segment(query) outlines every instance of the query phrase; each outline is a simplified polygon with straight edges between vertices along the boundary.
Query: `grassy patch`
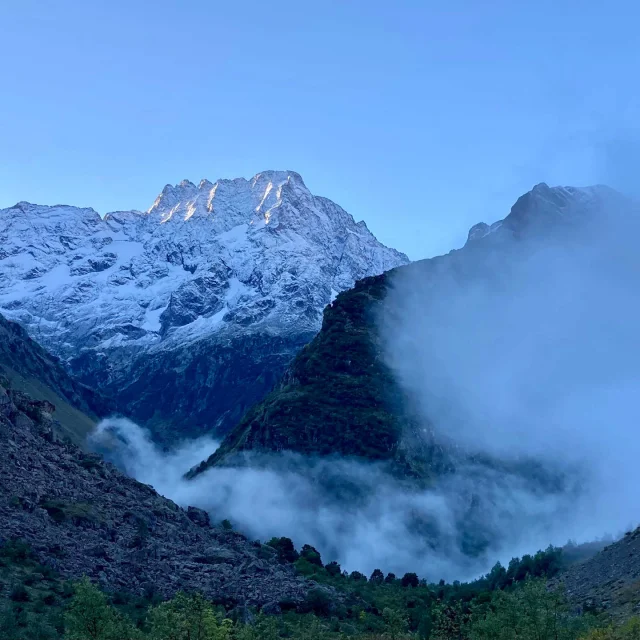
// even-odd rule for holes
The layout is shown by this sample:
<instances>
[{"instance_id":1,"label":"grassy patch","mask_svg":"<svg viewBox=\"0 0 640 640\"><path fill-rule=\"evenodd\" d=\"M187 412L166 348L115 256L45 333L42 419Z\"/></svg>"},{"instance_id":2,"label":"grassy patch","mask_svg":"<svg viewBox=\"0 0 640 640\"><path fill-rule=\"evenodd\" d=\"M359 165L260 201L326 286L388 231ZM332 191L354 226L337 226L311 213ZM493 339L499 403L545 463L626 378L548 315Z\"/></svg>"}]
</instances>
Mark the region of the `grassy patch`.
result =
<instances>
[{"instance_id":1,"label":"grassy patch","mask_svg":"<svg viewBox=\"0 0 640 640\"><path fill-rule=\"evenodd\" d=\"M59 499L45 499L41 501L40 505L56 523L70 522L78 526L100 524L102 520L100 516L90 504L81 502L70 502Z\"/></svg>"}]
</instances>

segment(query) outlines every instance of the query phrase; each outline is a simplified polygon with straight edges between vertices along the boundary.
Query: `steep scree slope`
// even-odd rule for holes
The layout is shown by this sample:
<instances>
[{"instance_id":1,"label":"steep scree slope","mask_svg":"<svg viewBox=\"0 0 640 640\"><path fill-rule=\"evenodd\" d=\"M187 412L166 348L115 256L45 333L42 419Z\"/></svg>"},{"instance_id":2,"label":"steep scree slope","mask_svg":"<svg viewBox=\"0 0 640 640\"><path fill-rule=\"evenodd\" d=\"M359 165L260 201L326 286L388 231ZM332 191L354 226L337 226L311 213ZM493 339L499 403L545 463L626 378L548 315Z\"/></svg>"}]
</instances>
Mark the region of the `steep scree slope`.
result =
<instances>
[{"instance_id":1,"label":"steep scree slope","mask_svg":"<svg viewBox=\"0 0 640 640\"><path fill-rule=\"evenodd\" d=\"M629 532L620 540L608 546L592 557L571 567L553 581L553 585L563 584L570 600L586 609L606 610L615 618L625 619L640 612L640 528Z\"/></svg>"}]
</instances>

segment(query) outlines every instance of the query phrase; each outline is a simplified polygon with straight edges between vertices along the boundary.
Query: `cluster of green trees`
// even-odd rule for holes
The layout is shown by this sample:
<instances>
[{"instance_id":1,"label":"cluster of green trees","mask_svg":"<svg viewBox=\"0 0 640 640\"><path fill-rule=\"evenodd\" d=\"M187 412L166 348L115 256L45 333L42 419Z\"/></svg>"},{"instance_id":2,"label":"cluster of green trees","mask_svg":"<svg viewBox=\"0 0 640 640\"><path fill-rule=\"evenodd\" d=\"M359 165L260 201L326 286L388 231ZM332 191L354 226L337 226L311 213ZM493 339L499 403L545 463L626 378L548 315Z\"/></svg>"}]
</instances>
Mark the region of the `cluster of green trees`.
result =
<instances>
[{"instance_id":1,"label":"cluster of green trees","mask_svg":"<svg viewBox=\"0 0 640 640\"><path fill-rule=\"evenodd\" d=\"M54 638L69 640L277 640L284 637L293 640L337 640L352 636L370 640L415 640L420 637L436 640L638 640L640 636L640 619L634 618L621 625L602 625L595 617L571 615L566 601L560 593L548 591L545 580L529 578L510 590L498 590L487 600L474 601L467 607L460 601L445 602L437 599L431 607L428 627L418 632L411 632L409 619L405 611L386 606L381 613L381 624L375 629L346 628L336 617L311 615L256 616L250 623L235 622L200 595L179 593L171 600L149 607L144 624L136 624L130 617L118 610L98 588L85 578L74 585L74 594L63 613L64 629L60 635L34 618L30 628L20 629L18 625L5 625L0 628L3 640L48 640ZM367 617L363 609L360 614L361 622Z\"/></svg>"},{"instance_id":2,"label":"cluster of green trees","mask_svg":"<svg viewBox=\"0 0 640 640\"><path fill-rule=\"evenodd\" d=\"M498 561L488 574L474 581L466 583L455 582L448 586L442 579L438 585L438 598L442 599L446 595L468 602L481 593L502 590L522 581L528 577L553 577L565 566L562 548L550 546L545 550L540 550L536 554L513 558L505 569ZM336 587L344 587L346 582L398 585L406 588L428 587L427 580L412 572L406 573L400 577L392 573L385 574L379 569L375 569L369 577L357 571L344 572L335 560L324 565L320 553L313 547L305 544L298 553L291 539L284 537L270 539L267 544L277 550L277 556L281 562L294 564L299 573L320 582L327 582Z\"/></svg>"},{"instance_id":3,"label":"cluster of green trees","mask_svg":"<svg viewBox=\"0 0 640 640\"><path fill-rule=\"evenodd\" d=\"M283 615L269 616L249 611L226 611L198 594L179 593L170 601L103 593L86 578L72 585L35 560L28 547L17 540L0 547L0 639L5 640L227 640L342 640L350 637L372 640L613 640L640 640L640 620L634 619L617 627L592 615L573 616L562 593L548 591L546 575L557 570L562 561L560 551L554 548L512 561L506 568L497 565L489 574L471 583L428 583L412 572L400 577L375 569L369 577L357 572L344 573L336 562L324 564L317 550L306 544L299 552L287 538L276 538L269 542L282 562L291 562L299 571L319 584L310 591L306 602L293 607L281 602Z\"/></svg>"},{"instance_id":4,"label":"cluster of green trees","mask_svg":"<svg viewBox=\"0 0 640 640\"><path fill-rule=\"evenodd\" d=\"M108 602L106 595L85 578L75 585L75 594L64 614L65 625L64 640L141 640L145 638L152 640L230 640L232 636L233 622L215 611L214 606L199 594L188 595L180 592L172 600L150 607L143 630L135 625L133 621Z\"/></svg>"}]
</instances>

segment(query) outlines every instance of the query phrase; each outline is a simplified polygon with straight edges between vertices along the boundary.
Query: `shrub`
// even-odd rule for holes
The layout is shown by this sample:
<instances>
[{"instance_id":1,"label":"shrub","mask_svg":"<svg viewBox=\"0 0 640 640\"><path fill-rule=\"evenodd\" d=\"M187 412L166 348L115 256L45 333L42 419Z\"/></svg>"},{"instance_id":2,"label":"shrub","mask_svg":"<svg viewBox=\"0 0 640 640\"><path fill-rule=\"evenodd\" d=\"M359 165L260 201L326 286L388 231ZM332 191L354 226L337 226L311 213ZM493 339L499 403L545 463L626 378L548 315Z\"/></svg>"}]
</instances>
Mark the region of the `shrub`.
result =
<instances>
[{"instance_id":1,"label":"shrub","mask_svg":"<svg viewBox=\"0 0 640 640\"><path fill-rule=\"evenodd\" d=\"M483 607L474 611L470 621L469 634L472 640L509 640L513 638L543 640L574 640L580 637L586 632L591 620L589 616L573 617L569 615L569 608L563 596L556 592L548 591L545 580L528 579L522 585L510 592L497 591L489 608Z\"/></svg>"},{"instance_id":2,"label":"shrub","mask_svg":"<svg viewBox=\"0 0 640 640\"><path fill-rule=\"evenodd\" d=\"M56 579L58 575L56 571L49 565L43 564L38 563L35 567L36 571L42 574L42 579L48 581L52 581Z\"/></svg>"},{"instance_id":3,"label":"shrub","mask_svg":"<svg viewBox=\"0 0 640 640\"><path fill-rule=\"evenodd\" d=\"M195 639L200 640L227 640L231 638L233 627L232 621L228 619L218 620L212 605L199 594L189 595L178 593L173 600L159 604L151 610L149 616L152 638L164 639L187 640Z\"/></svg>"},{"instance_id":4,"label":"shrub","mask_svg":"<svg viewBox=\"0 0 640 640\"><path fill-rule=\"evenodd\" d=\"M0 556L12 562L23 562L31 558L32 554L30 546L25 542L16 538L8 541L0 548Z\"/></svg>"},{"instance_id":5,"label":"shrub","mask_svg":"<svg viewBox=\"0 0 640 640\"><path fill-rule=\"evenodd\" d=\"M313 547L307 544L305 544L302 548L300 556L305 558L308 562L314 565L321 567L323 566L320 553Z\"/></svg>"},{"instance_id":6,"label":"shrub","mask_svg":"<svg viewBox=\"0 0 640 640\"><path fill-rule=\"evenodd\" d=\"M30 601L30 596L26 588L23 584L18 584L13 587L11 591L9 596L12 601L22 603Z\"/></svg>"},{"instance_id":7,"label":"shrub","mask_svg":"<svg viewBox=\"0 0 640 640\"><path fill-rule=\"evenodd\" d=\"M299 557L299 555L295 548L291 539L286 537L279 537L281 538L274 537L266 543L268 545L276 549L278 553L278 557L282 563L283 562L294 563Z\"/></svg>"},{"instance_id":8,"label":"shrub","mask_svg":"<svg viewBox=\"0 0 640 640\"><path fill-rule=\"evenodd\" d=\"M74 595L65 614L65 640L132 640L140 636L130 621L119 614L107 601L106 596L85 577L74 586Z\"/></svg>"},{"instance_id":9,"label":"shrub","mask_svg":"<svg viewBox=\"0 0 640 640\"><path fill-rule=\"evenodd\" d=\"M581 638L581 640L637 640L640 636L640 617L632 617L624 623L618 626L609 625L603 628L596 628L592 629Z\"/></svg>"},{"instance_id":10,"label":"shrub","mask_svg":"<svg viewBox=\"0 0 640 640\"><path fill-rule=\"evenodd\" d=\"M142 548L145 544L150 534L148 523L143 518L137 517L136 520L136 532L130 543L130 548Z\"/></svg>"},{"instance_id":11,"label":"shrub","mask_svg":"<svg viewBox=\"0 0 640 640\"><path fill-rule=\"evenodd\" d=\"M384 580L384 575L380 569L374 569L369 579L370 582L375 583L382 583Z\"/></svg>"},{"instance_id":12,"label":"shrub","mask_svg":"<svg viewBox=\"0 0 640 640\"><path fill-rule=\"evenodd\" d=\"M312 564L304 557L301 557L296 560L294 564L296 569L299 574L306 576L311 576L317 571L318 567Z\"/></svg>"},{"instance_id":13,"label":"shrub","mask_svg":"<svg viewBox=\"0 0 640 640\"><path fill-rule=\"evenodd\" d=\"M391 640L394 640L404 633L407 625L407 618L402 612L391 608L385 608L383 611L383 617L390 633L389 633Z\"/></svg>"},{"instance_id":14,"label":"shrub","mask_svg":"<svg viewBox=\"0 0 640 640\"><path fill-rule=\"evenodd\" d=\"M315 587L308 592L306 599L306 603L311 611L319 615L328 616L331 610L331 599L330 594L325 588Z\"/></svg>"},{"instance_id":15,"label":"shrub","mask_svg":"<svg viewBox=\"0 0 640 640\"><path fill-rule=\"evenodd\" d=\"M86 503L78 502L68 502L58 499L45 499L39 505L45 509L51 518L58 524L69 521L76 525L82 525L96 523L99 519L91 505Z\"/></svg>"},{"instance_id":16,"label":"shrub","mask_svg":"<svg viewBox=\"0 0 640 640\"><path fill-rule=\"evenodd\" d=\"M403 587L417 587L419 584L419 579L416 573L406 573L402 578L401 583Z\"/></svg>"}]
</instances>

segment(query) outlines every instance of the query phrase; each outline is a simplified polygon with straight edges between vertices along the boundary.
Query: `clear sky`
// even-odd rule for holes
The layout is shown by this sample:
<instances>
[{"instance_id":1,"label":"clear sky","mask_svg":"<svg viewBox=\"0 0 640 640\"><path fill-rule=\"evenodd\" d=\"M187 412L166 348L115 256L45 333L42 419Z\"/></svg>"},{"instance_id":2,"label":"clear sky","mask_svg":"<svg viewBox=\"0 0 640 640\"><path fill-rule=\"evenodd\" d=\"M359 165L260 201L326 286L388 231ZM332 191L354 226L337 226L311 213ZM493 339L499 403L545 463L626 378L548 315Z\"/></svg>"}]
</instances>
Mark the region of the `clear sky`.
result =
<instances>
[{"instance_id":1,"label":"clear sky","mask_svg":"<svg viewBox=\"0 0 640 640\"><path fill-rule=\"evenodd\" d=\"M368 225L381 240L419 259L461 245L471 224L503 218L517 197L538 182L581 185L602 181L631 191L637 187L640 155L640 10L636 2L581 0L318 1L112 0L0 0L0 208L22 200L46 204L64 203L93 207L101 213L118 209L147 209L165 183L252 175L264 169L296 169L313 192L331 198Z\"/></svg>"}]
</instances>

